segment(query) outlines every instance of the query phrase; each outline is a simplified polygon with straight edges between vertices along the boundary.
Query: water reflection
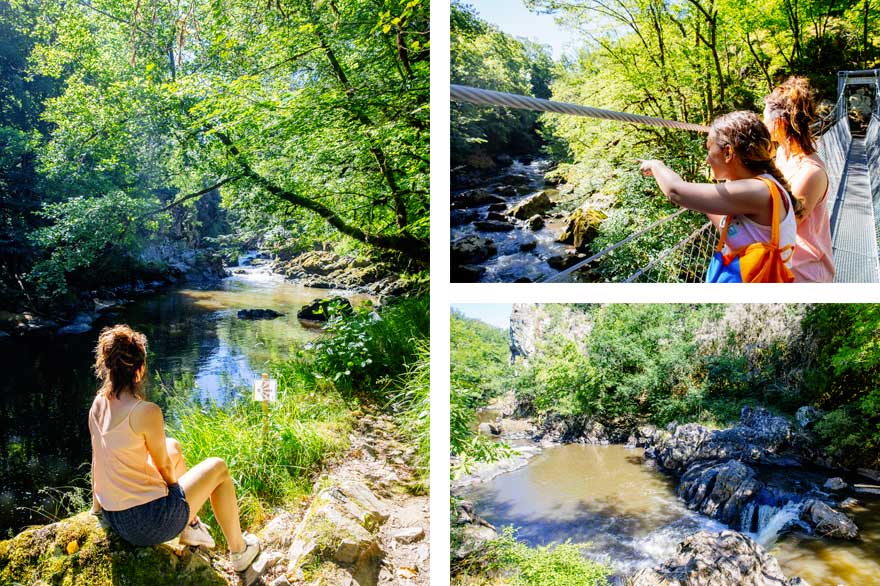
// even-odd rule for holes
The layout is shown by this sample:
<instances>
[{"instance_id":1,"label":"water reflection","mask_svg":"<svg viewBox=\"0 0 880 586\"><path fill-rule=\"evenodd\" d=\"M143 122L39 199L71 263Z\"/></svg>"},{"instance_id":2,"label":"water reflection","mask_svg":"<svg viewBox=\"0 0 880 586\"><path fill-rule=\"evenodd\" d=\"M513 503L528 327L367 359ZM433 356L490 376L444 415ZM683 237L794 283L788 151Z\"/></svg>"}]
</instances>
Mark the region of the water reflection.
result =
<instances>
[{"instance_id":1,"label":"water reflection","mask_svg":"<svg viewBox=\"0 0 880 586\"><path fill-rule=\"evenodd\" d=\"M297 310L315 299L342 292L298 287L258 267L244 267L213 290L181 289L141 300L104 315L90 333L74 335L0 339L0 455L0 537L28 525L48 522L46 514L35 511L42 506L51 514L52 502L37 492L44 487L70 485L87 487L84 476L91 455L86 416L97 386L91 369L98 329L114 323L126 323L147 334L150 378L146 390L155 397L157 383L192 378L200 399L223 404L250 386L270 361L288 358L300 345L316 336L318 331L302 327L296 318ZM275 320L238 320L238 309L269 308L285 314ZM354 296L350 298L354 304L366 298Z\"/></svg>"}]
</instances>

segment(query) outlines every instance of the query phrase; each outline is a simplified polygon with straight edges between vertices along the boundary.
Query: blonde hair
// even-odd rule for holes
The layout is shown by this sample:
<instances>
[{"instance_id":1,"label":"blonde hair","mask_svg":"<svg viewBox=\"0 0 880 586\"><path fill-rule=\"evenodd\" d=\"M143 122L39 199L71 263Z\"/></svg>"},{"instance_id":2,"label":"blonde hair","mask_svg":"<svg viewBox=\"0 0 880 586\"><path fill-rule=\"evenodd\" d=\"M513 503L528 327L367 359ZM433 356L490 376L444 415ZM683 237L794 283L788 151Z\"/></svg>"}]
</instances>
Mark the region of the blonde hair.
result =
<instances>
[{"instance_id":1,"label":"blonde hair","mask_svg":"<svg viewBox=\"0 0 880 586\"><path fill-rule=\"evenodd\" d=\"M781 121L786 139L791 143L796 143L807 156L816 152L816 144L812 133L811 126L817 115L814 93L808 80L802 77L790 77L782 84L774 89L765 99L769 114L773 120Z\"/></svg>"},{"instance_id":2,"label":"blonde hair","mask_svg":"<svg viewBox=\"0 0 880 586\"><path fill-rule=\"evenodd\" d=\"M761 119L754 112L744 111L735 111L716 118L710 125L710 133L714 133L714 139L719 148L730 146L745 168L757 175L768 173L791 195L791 186L775 164L775 149L768 130ZM800 217L803 212L803 204L796 198L790 197L796 216Z\"/></svg>"},{"instance_id":3,"label":"blonde hair","mask_svg":"<svg viewBox=\"0 0 880 586\"><path fill-rule=\"evenodd\" d=\"M122 324L104 328L100 333L95 351L96 358L94 368L96 374L103 382L97 393L108 398L112 396L118 398L122 392L128 392L138 398L145 398L142 391L143 377L137 376L146 363L147 340L145 336L126 325Z\"/></svg>"}]
</instances>

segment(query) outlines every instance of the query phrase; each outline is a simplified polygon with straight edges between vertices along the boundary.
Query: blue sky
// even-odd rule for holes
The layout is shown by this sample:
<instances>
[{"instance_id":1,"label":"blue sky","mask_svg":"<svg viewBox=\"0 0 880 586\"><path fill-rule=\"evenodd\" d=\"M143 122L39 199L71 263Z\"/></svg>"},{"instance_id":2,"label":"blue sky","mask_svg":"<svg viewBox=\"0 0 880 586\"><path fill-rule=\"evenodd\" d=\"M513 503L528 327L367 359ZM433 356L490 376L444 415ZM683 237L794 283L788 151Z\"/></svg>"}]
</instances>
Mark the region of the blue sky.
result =
<instances>
[{"instance_id":1,"label":"blue sky","mask_svg":"<svg viewBox=\"0 0 880 586\"><path fill-rule=\"evenodd\" d=\"M481 304L471 303L466 304L451 304L451 307L463 313L465 316L481 320L494 326L506 329L509 327L509 318L512 307L512 303L485 303Z\"/></svg>"},{"instance_id":2,"label":"blue sky","mask_svg":"<svg viewBox=\"0 0 880 586\"><path fill-rule=\"evenodd\" d=\"M536 14L529 11L523 4L521 0L463 0L465 4L469 5L476 9L481 18L495 25L501 30L514 36L527 38L552 47L553 58L557 59L564 54L573 54L580 43L576 35L571 31L555 23L553 16L545 14Z\"/></svg>"}]
</instances>

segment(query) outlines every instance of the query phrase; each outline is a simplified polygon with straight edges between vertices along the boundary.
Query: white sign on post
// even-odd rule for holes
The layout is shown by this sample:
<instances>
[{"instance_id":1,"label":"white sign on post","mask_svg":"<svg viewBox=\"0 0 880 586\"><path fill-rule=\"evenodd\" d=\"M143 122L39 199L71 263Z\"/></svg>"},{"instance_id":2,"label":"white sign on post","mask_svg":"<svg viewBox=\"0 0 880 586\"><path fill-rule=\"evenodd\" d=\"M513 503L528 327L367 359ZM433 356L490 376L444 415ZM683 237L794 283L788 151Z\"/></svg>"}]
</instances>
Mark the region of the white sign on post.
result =
<instances>
[{"instance_id":1,"label":"white sign on post","mask_svg":"<svg viewBox=\"0 0 880 586\"><path fill-rule=\"evenodd\" d=\"M254 381L254 401L262 401L277 402L277 379L259 379Z\"/></svg>"}]
</instances>

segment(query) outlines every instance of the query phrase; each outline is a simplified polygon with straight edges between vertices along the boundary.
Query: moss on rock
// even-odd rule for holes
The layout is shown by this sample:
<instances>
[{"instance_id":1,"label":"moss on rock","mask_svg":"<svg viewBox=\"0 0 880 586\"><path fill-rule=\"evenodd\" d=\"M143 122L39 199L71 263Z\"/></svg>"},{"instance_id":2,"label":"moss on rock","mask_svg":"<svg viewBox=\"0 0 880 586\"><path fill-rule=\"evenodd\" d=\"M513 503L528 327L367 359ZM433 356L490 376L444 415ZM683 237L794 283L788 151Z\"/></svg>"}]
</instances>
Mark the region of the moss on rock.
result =
<instances>
[{"instance_id":1,"label":"moss on rock","mask_svg":"<svg viewBox=\"0 0 880 586\"><path fill-rule=\"evenodd\" d=\"M113 532L102 528L95 517L86 512L56 523L27 530L11 539L0 542L0 583L28 585L42 583L63 586L109 586L113 585L144 586L168 585L183 586L228 586L224 575L209 564L192 563L192 558L201 554L192 554L186 548L180 558L169 546L139 547L128 544Z\"/></svg>"}]
</instances>

